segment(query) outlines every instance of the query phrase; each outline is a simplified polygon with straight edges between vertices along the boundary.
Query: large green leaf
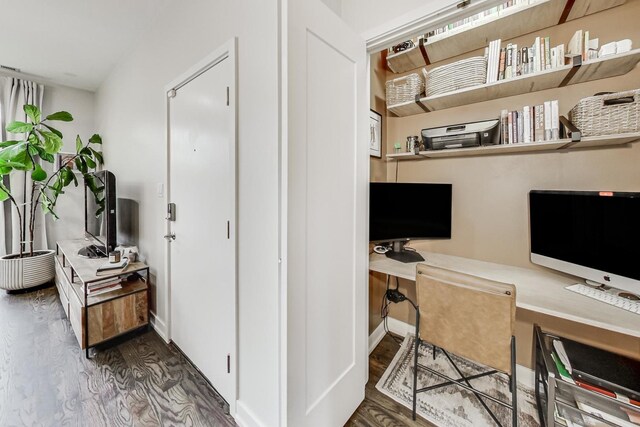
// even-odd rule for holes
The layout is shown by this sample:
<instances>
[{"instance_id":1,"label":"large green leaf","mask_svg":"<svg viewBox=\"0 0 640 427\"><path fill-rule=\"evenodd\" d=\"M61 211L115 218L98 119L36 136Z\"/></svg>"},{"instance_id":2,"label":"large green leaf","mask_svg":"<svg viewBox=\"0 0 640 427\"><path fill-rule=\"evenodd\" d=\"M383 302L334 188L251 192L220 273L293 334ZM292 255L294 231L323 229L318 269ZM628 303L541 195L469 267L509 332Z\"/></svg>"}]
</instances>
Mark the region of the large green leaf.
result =
<instances>
[{"instance_id":1,"label":"large green leaf","mask_svg":"<svg viewBox=\"0 0 640 427\"><path fill-rule=\"evenodd\" d=\"M47 178L47 174L46 171L44 171L40 165L36 163L34 166L34 169L31 175L33 181L35 181L39 182L43 181Z\"/></svg>"},{"instance_id":2,"label":"large green leaf","mask_svg":"<svg viewBox=\"0 0 640 427\"><path fill-rule=\"evenodd\" d=\"M35 124L39 124L39 123L41 119L41 113L39 108L35 106L30 104L25 104L27 105L24 105L23 109L29 119Z\"/></svg>"},{"instance_id":3,"label":"large green leaf","mask_svg":"<svg viewBox=\"0 0 640 427\"><path fill-rule=\"evenodd\" d=\"M7 161L15 161L15 158L19 153L26 152L28 144L27 142L22 141L18 143L2 149L0 149L0 159Z\"/></svg>"},{"instance_id":4,"label":"large green leaf","mask_svg":"<svg viewBox=\"0 0 640 427\"><path fill-rule=\"evenodd\" d=\"M89 140L90 143L95 144L102 144L102 140L100 135L98 134L94 134Z\"/></svg>"},{"instance_id":5,"label":"large green leaf","mask_svg":"<svg viewBox=\"0 0 640 427\"><path fill-rule=\"evenodd\" d=\"M20 150L13 150L14 147L21 147L19 145L0 151L0 156L3 156L4 151L15 151L7 158L1 157L5 160L9 161L14 165L13 168L17 170L23 170L25 171L33 169L33 164L32 159L28 152L26 145L22 146Z\"/></svg>"},{"instance_id":6,"label":"large green leaf","mask_svg":"<svg viewBox=\"0 0 640 427\"><path fill-rule=\"evenodd\" d=\"M0 202L4 202L5 200L9 199L9 195L4 189L0 188Z\"/></svg>"},{"instance_id":7,"label":"large green leaf","mask_svg":"<svg viewBox=\"0 0 640 427\"><path fill-rule=\"evenodd\" d=\"M36 147L36 148L38 155L41 159L50 163L54 163L55 162L55 158L53 155L46 152L43 147Z\"/></svg>"},{"instance_id":8,"label":"large green leaf","mask_svg":"<svg viewBox=\"0 0 640 427\"><path fill-rule=\"evenodd\" d=\"M73 118L71 114L65 111L61 111L52 114L46 117L47 120L60 121L68 122L73 121Z\"/></svg>"},{"instance_id":9,"label":"large green leaf","mask_svg":"<svg viewBox=\"0 0 640 427\"><path fill-rule=\"evenodd\" d=\"M29 132L33 129L33 125L31 124L18 121L16 121L9 123L6 127L6 131L12 133L25 133Z\"/></svg>"},{"instance_id":10,"label":"large green leaf","mask_svg":"<svg viewBox=\"0 0 640 427\"><path fill-rule=\"evenodd\" d=\"M77 135L76 140L76 153L80 153L83 147L83 143L79 135Z\"/></svg>"},{"instance_id":11,"label":"large green leaf","mask_svg":"<svg viewBox=\"0 0 640 427\"><path fill-rule=\"evenodd\" d=\"M102 152L94 150L93 148L89 147L98 163L102 165L104 162L104 160Z\"/></svg>"},{"instance_id":12,"label":"large green leaf","mask_svg":"<svg viewBox=\"0 0 640 427\"><path fill-rule=\"evenodd\" d=\"M87 165L90 169L94 169L96 168L96 164L92 158L88 156L85 156L84 159L87 164Z\"/></svg>"},{"instance_id":13,"label":"large green leaf","mask_svg":"<svg viewBox=\"0 0 640 427\"><path fill-rule=\"evenodd\" d=\"M62 139L53 132L45 131L40 132L44 139L44 151L50 154L54 154L58 153L61 149L63 145Z\"/></svg>"},{"instance_id":14,"label":"large green leaf","mask_svg":"<svg viewBox=\"0 0 640 427\"><path fill-rule=\"evenodd\" d=\"M10 140L9 141L5 141L0 143L0 149L15 145L24 141Z\"/></svg>"},{"instance_id":15,"label":"large green leaf","mask_svg":"<svg viewBox=\"0 0 640 427\"><path fill-rule=\"evenodd\" d=\"M43 124L44 128L45 127L55 134L61 138L63 138L63 134L58 130L46 124Z\"/></svg>"}]
</instances>

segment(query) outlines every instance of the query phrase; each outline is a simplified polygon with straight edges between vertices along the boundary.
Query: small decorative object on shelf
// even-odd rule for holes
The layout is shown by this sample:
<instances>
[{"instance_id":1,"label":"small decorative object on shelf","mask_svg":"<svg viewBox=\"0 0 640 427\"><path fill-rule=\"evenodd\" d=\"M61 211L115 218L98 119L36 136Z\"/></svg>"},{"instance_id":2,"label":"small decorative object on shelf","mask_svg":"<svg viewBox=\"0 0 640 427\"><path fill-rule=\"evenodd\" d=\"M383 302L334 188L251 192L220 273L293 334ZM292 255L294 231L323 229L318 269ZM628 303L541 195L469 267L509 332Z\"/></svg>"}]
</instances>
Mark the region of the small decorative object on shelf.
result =
<instances>
[{"instance_id":1,"label":"small decorative object on shelf","mask_svg":"<svg viewBox=\"0 0 640 427\"><path fill-rule=\"evenodd\" d=\"M581 131L583 136L593 136L639 132L640 128L640 89L614 93L603 93L582 99L570 112L570 121Z\"/></svg>"},{"instance_id":2,"label":"small decorative object on shelf","mask_svg":"<svg viewBox=\"0 0 640 427\"><path fill-rule=\"evenodd\" d=\"M393 53L396 53L404 51L410 48L414 47L414 43L411 39L407 41L403 42L394 46L393 47L392 49Z\"/></svg>"},{"instance_id":3,"label":"small decorative object on shelf","mask_svg":"<svg viewBox=\"0 0 640 427\"><path fill-rule=\"evenodd\" d=\"M419 152L420 143L419 138L418 136L409 136L407 137L406 146L406 151L409 152L414 152L417 148Z\"/></svg>"}]
</instances>

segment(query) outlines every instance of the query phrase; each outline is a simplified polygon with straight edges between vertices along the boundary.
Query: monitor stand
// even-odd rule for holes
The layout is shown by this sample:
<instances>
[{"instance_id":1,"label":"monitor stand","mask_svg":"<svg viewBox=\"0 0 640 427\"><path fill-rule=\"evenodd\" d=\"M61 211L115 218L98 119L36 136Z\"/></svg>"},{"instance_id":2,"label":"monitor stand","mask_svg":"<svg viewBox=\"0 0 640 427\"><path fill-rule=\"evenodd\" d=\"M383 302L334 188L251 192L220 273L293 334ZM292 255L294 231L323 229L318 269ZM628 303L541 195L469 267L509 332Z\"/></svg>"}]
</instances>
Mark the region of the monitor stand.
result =
<instances>
[{"instance_id":1,"label":"monitor stand","mask_svg":"<svg viewBox=\"0 0 640 427\"><path fill-rule=\"evenodd\" d=\"M107 257L106 250L105 246L99 245L93 245L93 244L83 248L78 251L78 255L81 257L92 259L104 258Z\"/></svg>"},{"instance_id":2,"label":"monitor stand","mask_svg":"<svg viewBox=\"0 0 640 427\"><path fill-rule=\"evenodd\" d=\"M393 241L392 244L392 249L384 254L387 256L387 257L400 262L405 263L411 263L420 262L425 260L419 253L413 250L409 250L404 248L406 241Z\"/></svg>"}]
</instances>

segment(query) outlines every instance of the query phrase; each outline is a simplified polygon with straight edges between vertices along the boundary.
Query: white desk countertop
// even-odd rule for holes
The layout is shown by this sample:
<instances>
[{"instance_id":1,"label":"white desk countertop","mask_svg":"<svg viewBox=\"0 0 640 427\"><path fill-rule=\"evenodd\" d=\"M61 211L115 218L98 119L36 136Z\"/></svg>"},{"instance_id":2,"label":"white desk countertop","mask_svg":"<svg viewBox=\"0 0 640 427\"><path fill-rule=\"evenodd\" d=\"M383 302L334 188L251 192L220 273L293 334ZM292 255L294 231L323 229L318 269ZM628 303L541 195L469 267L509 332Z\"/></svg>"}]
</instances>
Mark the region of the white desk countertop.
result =
<instances>
[{"instance_id":1,"label":"white desk countertop","mask_svg":"<svg viewBox=\"0 0 640 427\"><path fill-rule=\"evenodd\" d=\"M640 315L624 310L565 289L565 286L577 283L575 279L550 272L498 264L454 256L420 251L420 253L425 259L424 263L501 282L514 284L516 288L516 305L520 308L640 338ZM370 257L369 270L415 281L417 263L402 263L388 258L384 255L373 253Z\"/></svg>"}]
</instances>

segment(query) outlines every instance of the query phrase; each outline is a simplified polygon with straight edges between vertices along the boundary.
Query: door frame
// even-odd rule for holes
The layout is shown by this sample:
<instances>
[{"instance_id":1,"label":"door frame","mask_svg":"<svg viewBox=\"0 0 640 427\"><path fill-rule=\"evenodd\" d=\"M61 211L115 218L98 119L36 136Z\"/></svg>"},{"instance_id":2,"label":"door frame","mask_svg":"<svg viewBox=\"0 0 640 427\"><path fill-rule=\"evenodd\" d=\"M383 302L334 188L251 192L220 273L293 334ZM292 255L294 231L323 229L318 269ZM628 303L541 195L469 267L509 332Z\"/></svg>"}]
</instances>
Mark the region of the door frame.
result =
<instances>
[{"instance_id":1,"label":"door frame","mask_svg":"<svg viewBox=\"0 0 640 427\"><path fill-rule=\"evenodd\" d=\"M238 393L238 271L238 243L237 239L238 231L238 172L237 161L238 139L238 120L237 89L238 75L237 48L237 37L228 40L212 52L174 79L164 87L166 122L166 133L165 137L166 145L165 208L171 200L171 123L170 108L171 92L185 85L207 71L225 60L229 60L232 68L232 77L229 88L229 106L231 114L229 120L230 137L233 143L233 147L230 153L232 160L230 167L233 176L234 190L234 200L232 206L232 214L230 220L230 238L235 257L234 274L234 299L235 303L234 316L234 354L231 361L232 372L234 387L234 400L228 403L231 416L235 416ZM164 260L165 264L164 272L167 286L165 305L166 321L166 338L171 342L173 338L172 334L171 303L172 298L171 285L171 241L165 240ZM171 231L171 222L165 217L164 233L168 235Z\"/></svg>"}]
</instances>

